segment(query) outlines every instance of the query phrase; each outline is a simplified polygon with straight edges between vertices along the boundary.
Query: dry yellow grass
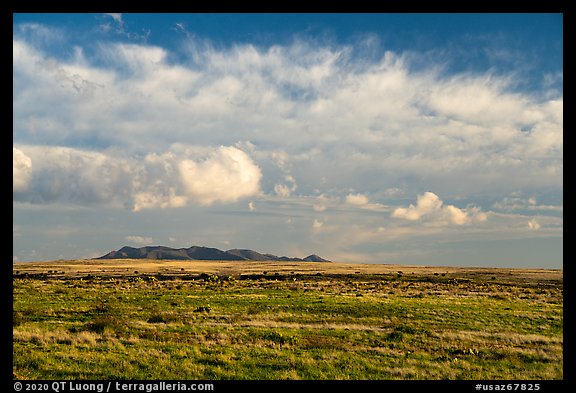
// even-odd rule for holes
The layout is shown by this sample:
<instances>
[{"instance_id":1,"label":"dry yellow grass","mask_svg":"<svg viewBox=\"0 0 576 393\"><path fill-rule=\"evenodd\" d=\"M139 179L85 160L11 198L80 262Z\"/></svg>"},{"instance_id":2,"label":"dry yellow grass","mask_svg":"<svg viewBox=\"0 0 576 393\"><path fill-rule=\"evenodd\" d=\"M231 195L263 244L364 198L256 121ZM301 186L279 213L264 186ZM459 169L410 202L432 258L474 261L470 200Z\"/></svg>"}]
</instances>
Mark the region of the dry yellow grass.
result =
<instances>
[{"instance_id":1,"label":"dry yellow grass","mask_svg":"<svg viewBox=\"0 0 576 393\"><path fill-rule=\"evenodd\" d=\"M387 264L357 264L333 262L329 263L311 262L246 261L214 261L150 260L114 259L112 260L63 260L44 262L22 262L13 264L13 271L18 274L50 274L56 276L78 276L89 275L112 276L121 276L137 274L161 274L172 275L214 273L223 275L260 274L264 273L273 274L277 273L284 274L292 273L297 274L402 274L433 275L445 274L451 277L487 279L493 278L514 280L536 280L540 282L551 281L562 281L564 271L557 269L528 269L437 266L401 265Z\"/></svg>"}]
</instances>

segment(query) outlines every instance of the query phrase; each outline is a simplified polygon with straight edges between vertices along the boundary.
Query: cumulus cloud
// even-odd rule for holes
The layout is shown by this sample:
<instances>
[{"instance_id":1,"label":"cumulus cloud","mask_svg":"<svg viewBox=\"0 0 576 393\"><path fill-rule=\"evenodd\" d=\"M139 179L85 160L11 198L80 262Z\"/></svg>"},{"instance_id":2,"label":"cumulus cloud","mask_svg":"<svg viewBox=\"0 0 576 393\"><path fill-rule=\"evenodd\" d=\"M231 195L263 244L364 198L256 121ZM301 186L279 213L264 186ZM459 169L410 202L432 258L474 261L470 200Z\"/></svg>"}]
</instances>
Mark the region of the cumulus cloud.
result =
<instances>
[{"instance_id":1,"label":"cumulus cloud","mask_svg":"<svg viewBox=\"0 0 576 393\"><path fill-rule=\"evenodd\" d=\"M28 187L30 181L32 169L32 162L31 158L26 155L19 149L13 147L13 192L21 192L25 191Z\"/></svg>"},{"instance_id":2,"label":"cumulus cloud","mask_svg":"<svg viewBox=\"0 0 576 393\"><path fill-rule=\"evenodd\" d=\"M353 205L359 206L363 206L368 204L369 202L368 198L364 195L359 193L357 194L348 194L346 197L346 203Z\"/></svg>"},{"instance_id":3,"label":"cumulus cloud","mask_svg":"<svg viewBox=\"0 0 576 393\"><path fill-rule=\"evenodd\" d=\"M457 225L463 225L469 223L472 219L479 222L486 221L487 217L486 214L481 212L477 207L469 209L469 211L464 210L451 205L444 205L443 201L435 194L431 192L427 192L418 196L416 205L410 204L407 208L401 207L397 208L392 212L391 217L403 219L411 221L423 220L428 220L441 223L444 222Z\"/></svg>"},{"instance_id":4,"label":"cumulus cloud","mask_svg":"<svg viewBox=\"0 0 576 393\"><path fill-rule=\"evenodd\" d=\"M186 206L188 203L188 199L184 196L176 195L174 188L169 188L167 194L166 192L156 193L148 191L136 192L133 197L133 203L132 210L136 212L146 209L161 208L176 208Z\"/></svg>"},{"instance_id":5,"label":"cumulus cloud","mask_svg":"<svg viewBox=\"0 0 576 393\"><path fill-rule=\"evenodd\" d=\"M182 181L188 194L197 200L200 204L209 205L215 202L234 202L242 198L259 194L259 183L262 175L260 169L247 154L235 147L226 147L222 146L204 160L199 162L191 160L183 160L179 165L179 170Z\"/></svg>"},{"instance_id":6,"label":"cumulus cloud","mask_svg":"<svg viewBox=\"0 0 576 393\"><path fill-rule=\"evenodd\" d=\"M509 190L535 186L542 190L562 187L563 99L561 95L543 98L512 91L513 76L466 72L448 76L437 71L437 64L416 72L411 67L411 57L403 53L387 51L379 58L356 58L351 47L345 45L328 47L296 39L290 44L258 48L247 43L218 49L193 37L185 38L187 53L173 53L161 46L103 42L89 55L79 47L76 57L55 60L23 35L15 34L13 56L14 80L14 122L16 130L28 130L31 121L36 125L35 134L18 131L14 137L20 144L33 137L38 141L67 145L93 139L104 146L121 146L138 151L164 151L173 143L212 145L232 145L237 139L253 141L263 154L270 154L281 175L266 182L267 191L285 197L294 195L296 183L286 180L285 175L297 179L299 193L307 193L321 185L328 189L343 185L375 195L402 190L415 190L414 179L428 178L428 187L441 187L442 192ZM118 16L105 16L112 23L118 24L122 19ZM387 184L388 188L380 189L377 184Z\"/></svg>"},{"instance_id":7,"label":"cumulus cloud","mask_svg":"<svg viewBox=\"0 0 576 393\"><path fill-rule=\"evenodd\" d=\"M468 214L460 209L452 205L444 206L444 210L448 218L448 221L457 225L463 225L467 223L468 223L469 219Z\"/></svg>"},{"instance_id":8,"label":"cumulus cloud","mask_svg":"<svg viewBox=\"0 0 576 393\"><path fill-rule=\"evenodd\" d=\"M427 192L418 196L416 207L411 203L408 208L399 208L395 209L392 213L392 217L398 218L402 218L410 221L419 220L423 216L437 210L441 208L443 203L436 194L431 192Z\"/></svg>"},{"instance_id":9,"label":"cumulus cloud","mask_svg":"<svg viewBox=\"0 0 576 393\"><path fill-rule=\"evenodd\" d=\"M93 204L107 201L113 198L124 196L128 189L125 185L130 182L130 171L128 161L120 158L111 157L103 153L63 147L20 146L17 149L30 158L33 166L28 167L27 177L28 179L26 191L14 196L16 200L35 203L70 202L82 204Z\"/></svg>"},{"instance_id":10,"label":"cumulus cloud","mask_svg":"<svg viewBox=\"0 0 576 393\"><path fill-rule=\"evenodd\" d=\"M534 218L529 221L528 222L528 228L531 230L537 230L541 228L541 224Z\"/></svg>"},{"instance_id":11,"label":"cumulus cloud","mask_svg":"<svg viewBox=\"0 0 576 393\"><path fill-rule=\"evenodd\" d=\"M286 175L283 179L287 182L285 183L279 183L274 186L274 190L277 195L284 198L287 198L291 196L293 192L295 192L297 188L297 184L294 178L290 175Z\"/></svg>"},{"instance_id":12,"label":"cumulus cloud","mask_svg":"<svg viewBox=\"0 0 576 393\"><path fill-rule=\"evenodd\" d=\"M21 192L14 198L20 202L40 203L71 202L82 205L100 204L107 205L124 205L135 211L154 208L176 208L192 204L209 205L216 202L231 203L242 198L259 194L260 169L247 154L235 147L220 147L203 156L193 153L193 149L174 152L150 153L142 157L124 157L116 151L97 152L61 147L22 146L14 149L14 189ZM37 163L32 171L32 159L23 152L28 153Z\"/></svg>"},{"instance_id":13,"label":"cumulus cloud","mask_svg":"<svg viewBox=\"0 0 576 393\"><path fill-rule=\"evenodd\" d=\"M138 211L233 203L249 197L241 206L288 223L294 234L276 236L305 243L302 233L312 233L323 241L314 245L333 243L352 248L362 244L382 244L389 239L487 230L500 234L516 230L524 236L542 236L548 231L561 232L562 218L540 215L534 222L530 216L484 212L478 207L446 205L437 195L456 195L466 201L490 196L483 205L510 212L521 209L560 212L563 206L543 205L544 195L559 194L563 186L563 99L561 91L523 92L516 88L516 76L487 70L443 73L441 64L432 61L424 67L414 67L418 54L388 51L365 58L351 45L327 45L303 39L261 47L246 43L217 46L178 27L180 44L169 48L145 43L145 32L128 31L127 15L101 15L105 33L100 32L97 46L77 39L69 52L50 51L50 41L63 48L69 36L64 30L55 31L50 40L41 42L39 35L50 35L50 26L15 26L13 43L14 201L32 203L66 203L123 207ZM417 194L422 188L435 190L418 196L415 203L398 206L398 199ZM524 195L510 195L514 190L523 190Z\"/></svg>"}]
</instances>

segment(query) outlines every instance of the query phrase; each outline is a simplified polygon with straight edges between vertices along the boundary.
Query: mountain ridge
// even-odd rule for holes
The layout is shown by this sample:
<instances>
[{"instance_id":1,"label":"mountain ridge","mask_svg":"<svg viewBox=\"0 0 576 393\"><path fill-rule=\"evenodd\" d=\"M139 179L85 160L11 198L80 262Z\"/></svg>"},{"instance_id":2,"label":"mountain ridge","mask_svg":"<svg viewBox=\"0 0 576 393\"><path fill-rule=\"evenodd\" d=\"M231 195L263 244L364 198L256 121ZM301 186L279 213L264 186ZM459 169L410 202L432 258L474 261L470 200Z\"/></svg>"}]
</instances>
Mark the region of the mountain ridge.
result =
<instances>
[{"instance_id":1,"label":"mountain ridge","mask_svg":"<svg viewBox=\"0 0 576 393\"><path fill-rule=\"evenodd\" d=\"M192 246L188 248L174 248L163 246L145 246L137 248L128 246L124 246L118 250L114 250L102 256L92 259L145 259L168 260L216 260L259 261L285 261L308 262L332 262L314 254L312 254L304 258L289 257L270 254L264 254L248 249L232 249L225 251L214 248L198 246Z\"/></svg>"}]
</instances>

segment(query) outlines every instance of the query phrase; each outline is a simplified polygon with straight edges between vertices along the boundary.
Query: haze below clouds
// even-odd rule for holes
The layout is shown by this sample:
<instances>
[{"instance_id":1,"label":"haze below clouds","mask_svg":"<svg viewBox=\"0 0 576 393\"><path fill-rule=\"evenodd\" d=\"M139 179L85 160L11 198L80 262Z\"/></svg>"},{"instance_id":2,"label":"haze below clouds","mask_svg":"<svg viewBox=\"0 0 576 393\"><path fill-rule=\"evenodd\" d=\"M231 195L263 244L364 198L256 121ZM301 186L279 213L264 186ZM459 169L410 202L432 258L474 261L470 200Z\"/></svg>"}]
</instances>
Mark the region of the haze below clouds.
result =
<instances>
[{"instance_id":1,"label":"haze below clouds","mask_svg":"<svg viewBox=\"0 0 576 393\"><path fill-rule=\"evenodd\" d=\"M194 33L192 26L174 17L173 21L135 30L136 14L95 15L79 41L63 22L15 19L13 43L13 139L14 260L37 260L99 256L125 245L205 246L255 249L276 254L303 256L314 253L331 260L355 262L562 267L563 210L563 118L562 63L539 72L521 62L529 57L517 48L506 47L506 34L499 30L500 47L485 46L482 59L491 66L453 67L468 47L433 47L426 51L382 48L379 33L360 34L344 43L294 33L292 39L267 44L229 41L226 46ZM171 35L169 41L149 42L158 30ZM550 46L561 44L562 36L551 35ZM532 77L529 89L523 78Z\"/></svg>"}]
</instances>

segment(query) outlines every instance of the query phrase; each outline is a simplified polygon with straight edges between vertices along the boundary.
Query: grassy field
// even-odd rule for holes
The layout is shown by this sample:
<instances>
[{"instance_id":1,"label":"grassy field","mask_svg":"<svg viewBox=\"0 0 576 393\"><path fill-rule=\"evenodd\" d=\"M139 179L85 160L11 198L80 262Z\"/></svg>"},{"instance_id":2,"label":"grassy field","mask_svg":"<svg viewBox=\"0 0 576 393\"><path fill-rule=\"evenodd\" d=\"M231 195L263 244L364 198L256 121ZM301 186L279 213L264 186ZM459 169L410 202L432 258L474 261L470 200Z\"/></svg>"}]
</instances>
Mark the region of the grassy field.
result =
<instances>
[{"instance_id":1,"label":"grassy field","mask_svg":"<svg viewBox=\"0 0 576 393\"><path fill-rule=\"evenodd\" d=\"M477 269L381 265L351 265L332 263L311 263L111 260L107 261L69 261L13 264L13 375L20 379L409 379L562 379L563 361L563 287L562 272L556 270Z\"/></svg>"}]
</instances>

